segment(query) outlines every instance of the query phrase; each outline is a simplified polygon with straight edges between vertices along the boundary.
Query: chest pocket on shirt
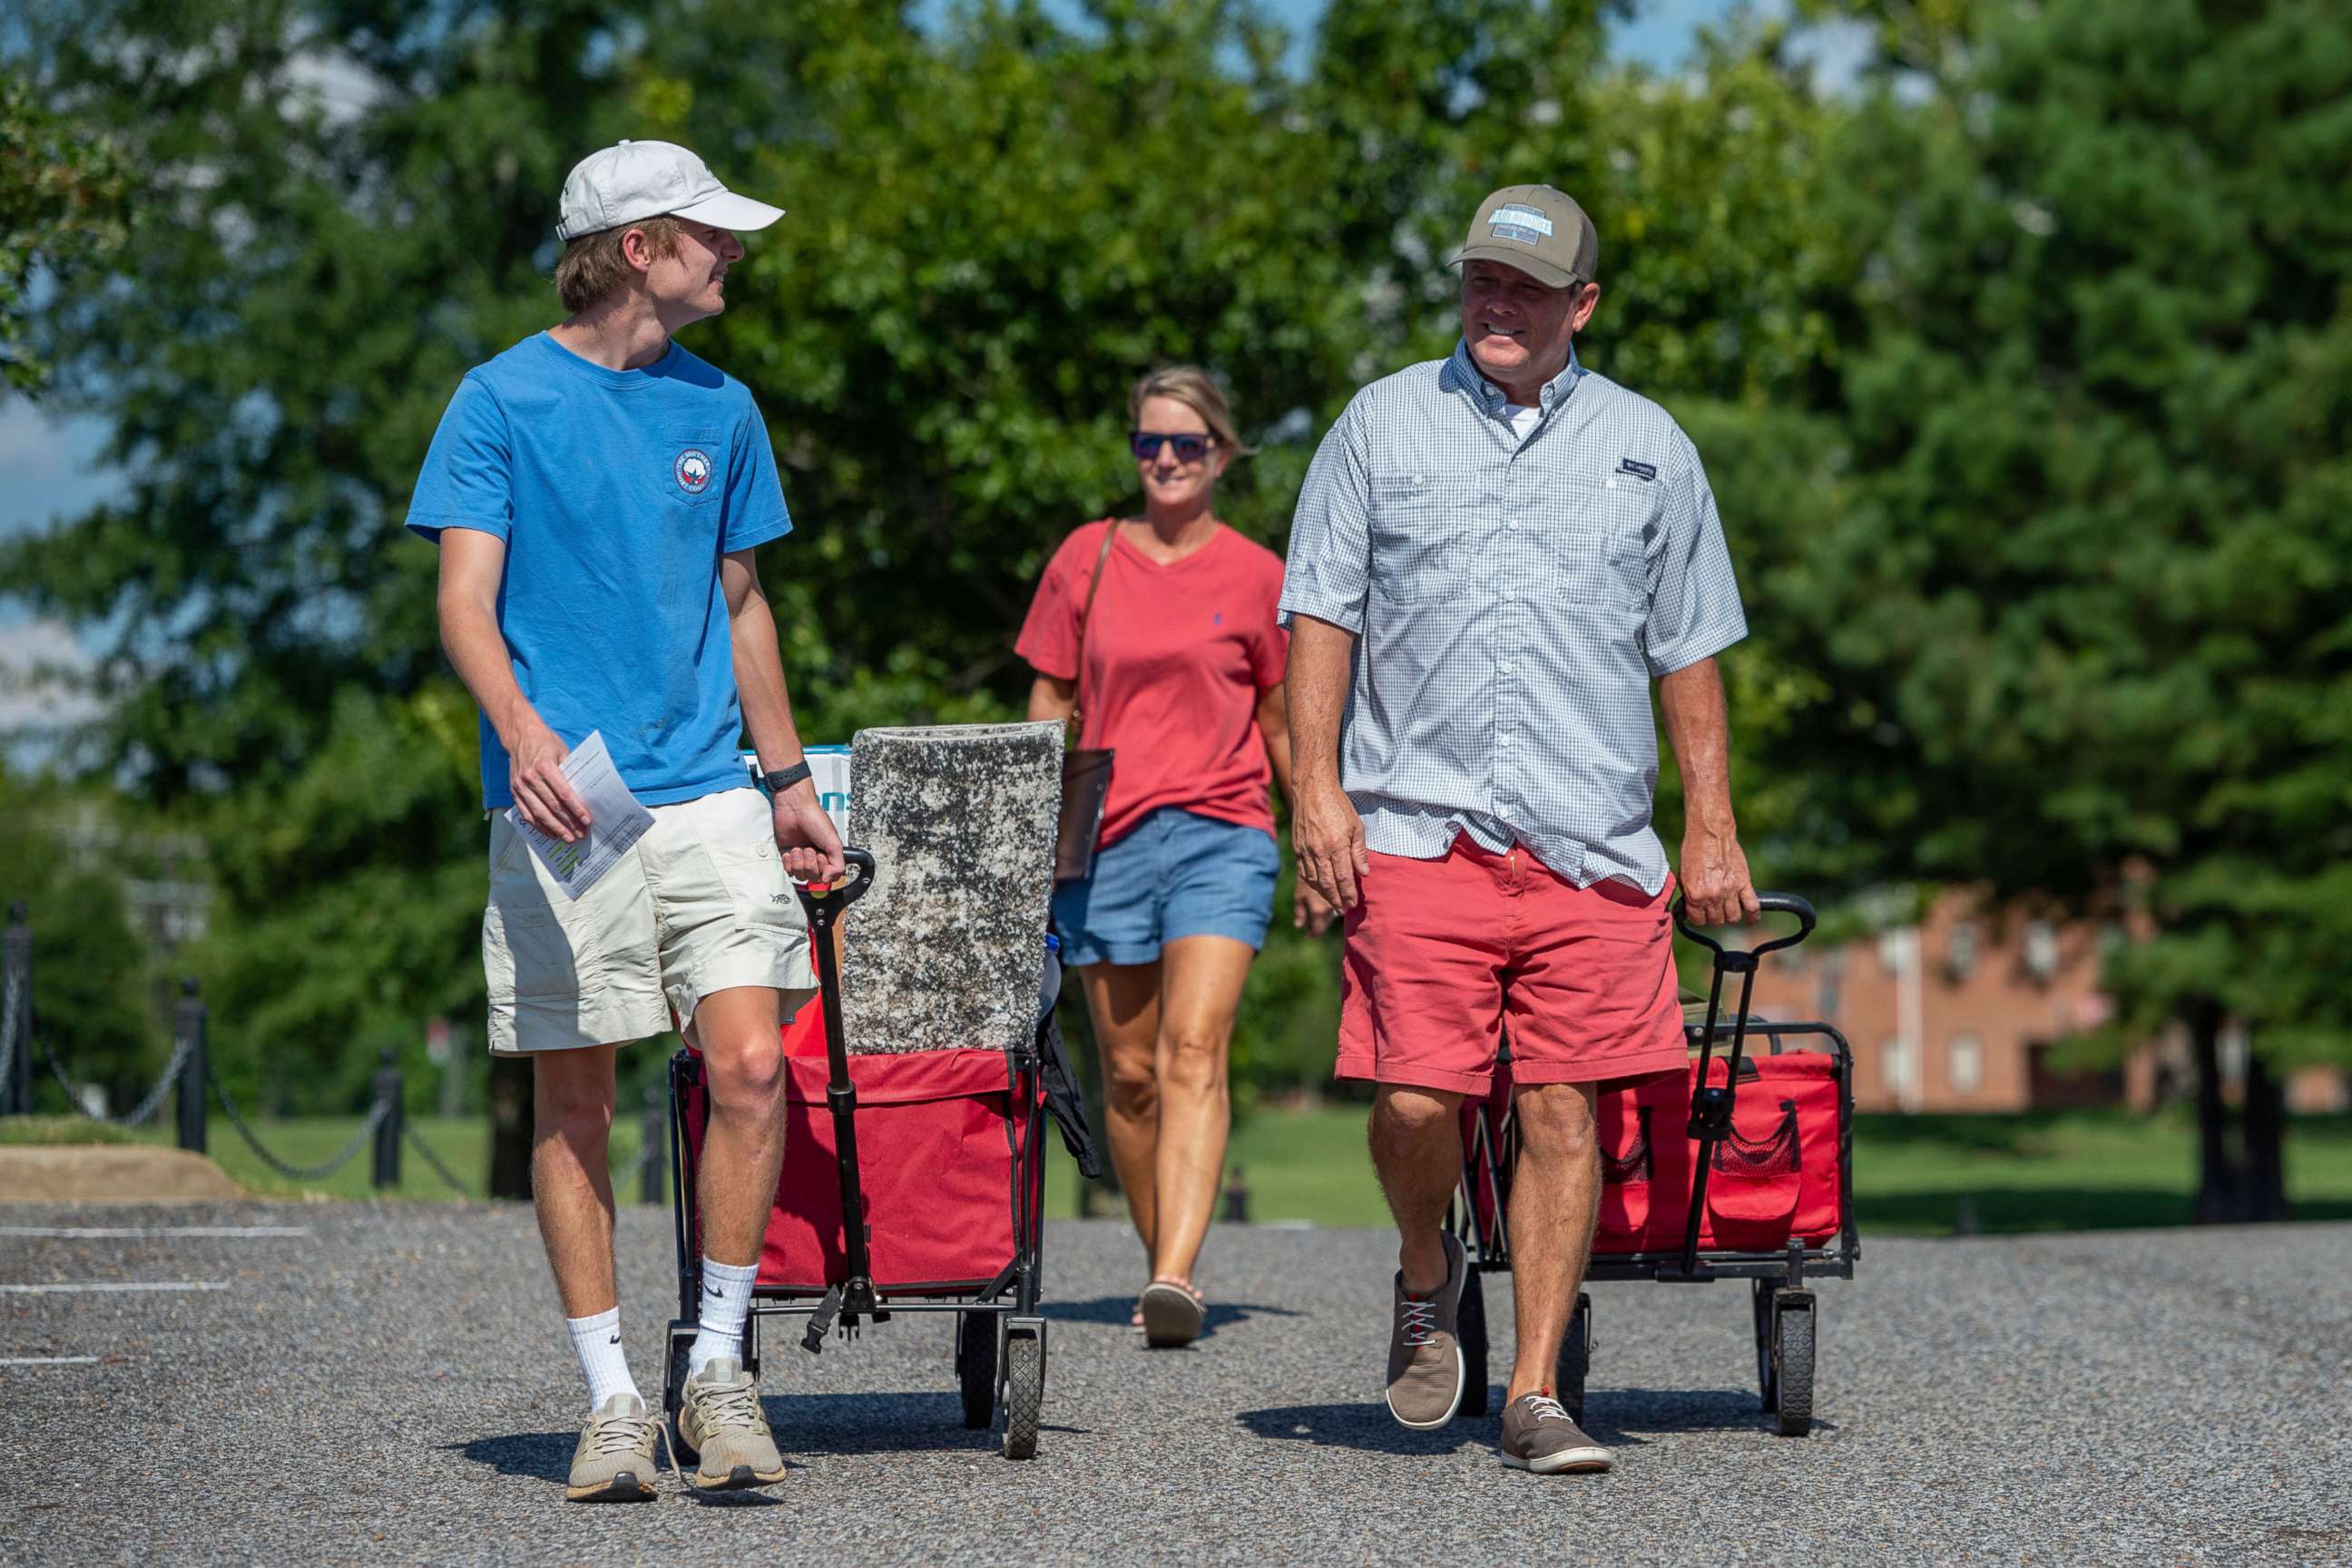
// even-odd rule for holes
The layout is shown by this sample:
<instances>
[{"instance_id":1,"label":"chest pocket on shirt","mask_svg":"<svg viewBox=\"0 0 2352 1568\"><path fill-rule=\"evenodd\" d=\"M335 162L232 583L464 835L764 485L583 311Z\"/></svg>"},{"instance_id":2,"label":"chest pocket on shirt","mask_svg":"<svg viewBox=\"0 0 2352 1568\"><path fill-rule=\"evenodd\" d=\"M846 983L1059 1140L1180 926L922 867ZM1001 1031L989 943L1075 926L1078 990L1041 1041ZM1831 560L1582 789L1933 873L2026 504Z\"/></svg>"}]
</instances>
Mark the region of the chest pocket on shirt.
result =
<instances>
[{"instance_id":1,"label":"chest pocket on shirt","mask_svg":"<svg viewBox=\"0 0 2352 1568\"><path fill-rule=\"evenodd\" d=\"M1625 475L1609 479L1570 479L1559 486L1557 509L1544 530L1550 570L1548 588L1555 596L1568 601L1607 605L1638 613L1646 610L1648 598L1644 533L1657 503L1656 486Z\"/></svg>"},{"instance_id":2,"label":"chest pocket on shirt","mask_svg":"<svg viewBox=\"0 0 2352 1568\"><path fill-rule=\"evenodd\" d=\"M713 504L725 487L726 445L717 434L685 431L666 434L656 452L652 478L655 498L664 508L676 507L692 510Z\"/></svg>"},{"instance_id":3,"label":"chest pocket on shirt","mask_svg":"<svg viewBox=\"0 0 2352 1568\"><path fill-rule=\"evenodd\" d=\"M1465 567L1461 552L1466 530L1462 488L1428 474L1401 474L1372 479L1370 528L1370 579L1374 590L1394 603L1412 603L1443 596Z\"/></svg>"}]
</instances>

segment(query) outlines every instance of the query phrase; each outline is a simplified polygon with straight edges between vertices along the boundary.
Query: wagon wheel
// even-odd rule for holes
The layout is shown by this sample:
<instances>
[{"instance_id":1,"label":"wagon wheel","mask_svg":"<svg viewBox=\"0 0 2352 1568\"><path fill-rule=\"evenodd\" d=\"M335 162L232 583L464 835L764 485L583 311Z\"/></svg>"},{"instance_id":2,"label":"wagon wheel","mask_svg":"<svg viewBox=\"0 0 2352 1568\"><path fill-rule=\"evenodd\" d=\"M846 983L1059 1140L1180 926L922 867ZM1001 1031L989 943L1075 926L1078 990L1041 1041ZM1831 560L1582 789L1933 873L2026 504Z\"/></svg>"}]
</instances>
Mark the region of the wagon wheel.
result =
<instances>
[{"instance_id":1,"label":"wagon wheel","mask_svg":"<svg viewBox=\"0 0 2352 1568\"><path fill-rule=\"evenodd\" d=\"M1774 1306L1772 1333L1772 1358L1776 1365L1780 1435L1786 1436L1804 1436L1811 1427L1816 1347L1815 1313L1810 1292L1787 1292Z\"/></svg>"},{"instance_id":2,"label":"wagon wheel","mask_svg":"<svg viewBox=\"0 0 2352 1568\"><path fill-rule=\"evenodd\" d=\"M1474 1417L1488 1413L1489 1342L1481 1271L1475 1264L1468 1268L1457 1310L1456 1336L1464 1371L1464 1388L1457 1414Z\"/></svg>"},{"instance_id":3,"label":"wagon wheel","mask_svg":"<svg viewBox=\"0 0 2352 1568\"><path fill-rule=\"evenodd\" d=\"M1761 1408L1769 1414L1779 1407L1779 1391L1776 1383L1772 1339L1775 1321L1774 1302L1777 1282L1759 1279L1752 1282L1753 1333Z\"/></svg>"},{"instance_id":4,"label":"wagon wheel","mask_svg":"<svg viewBox=\"0 0 2352 1568\"><path fill-rule=\"evenodd\" d=\"M1035 1454L1042 1405L1045 1373L1045 1324L1042 1319L1026 1318L1008 1320L1003 1350L1006 1421L1003 1449L1007 1459L1029 1459Z\"/></svg>"},{"instance_id":5,"label":"wagon wheel","mask_svg":"<svg viewBox=\"0 0 2352 1568\"><path fill-rule=\"evenodd\" d=\"M992 1424L997 1378L996 1316L992 1311L965 1311L957 1315L955 1363L960 1386L963 1426L968 1429L983 1430Z\"/></svg>"},{"instance_id":6,"label":"wagon wheel","mask_svg":"<svg viewBox=\"0 0 2352 1568\"><path fill-rule=\"evenodd\" d=\"M1571 1418L1580 1424L1584 1415L1585 1388L1591 1353L1591 1308L1589 1294L1579 1291L1576 1309L1563 1338L1557 1363L1557 1385L1554 1393Z\"/></svg>"}]
</instances>

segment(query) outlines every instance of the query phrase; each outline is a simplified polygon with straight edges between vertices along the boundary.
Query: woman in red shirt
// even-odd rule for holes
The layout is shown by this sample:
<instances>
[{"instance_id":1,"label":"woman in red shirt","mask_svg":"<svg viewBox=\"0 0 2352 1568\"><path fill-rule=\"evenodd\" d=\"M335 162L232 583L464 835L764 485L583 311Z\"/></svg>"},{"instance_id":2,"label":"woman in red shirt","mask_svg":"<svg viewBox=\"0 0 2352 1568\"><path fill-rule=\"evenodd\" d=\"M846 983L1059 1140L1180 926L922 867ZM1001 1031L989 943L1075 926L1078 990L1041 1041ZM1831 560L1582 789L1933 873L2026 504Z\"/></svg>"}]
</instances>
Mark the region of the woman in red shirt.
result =
<instances>
[{"instance_id":1,"label":"woman in red shirt","mask_svg":"<svg viewBox=\"0 0 2352 1568\"><path fill-rule=\"evenodd\" d=\"M1145 375L1129 398L1130 439L1145 502L1142 518L1090 522L1069 534L1046 568L1015 648L1037 671L1028 706L1031 720L1066 719L1083 697L1084 745L1116 752L1093 873L1057 888L1053 910L1065 963L1077 970L1101 1052L1111 1152L1151 1270L1134 1321L1154 1346L1189 1343L1202 1330L1205 1304L1192 1278L1216 1198L1230 1125L1227 1057L1243 984L1267 930L1279 863L1268 793L1269 773L1289 793L1290 752L1282 684L1287 637L1275 617L1284 574L1281 558L1222 524L1213 514L1214 482L1242 447L1223 392L1203 370L1171 365ZM1331 913L1301 881L1294 918L1319 933Z\"/></svg>"}]
</instances>

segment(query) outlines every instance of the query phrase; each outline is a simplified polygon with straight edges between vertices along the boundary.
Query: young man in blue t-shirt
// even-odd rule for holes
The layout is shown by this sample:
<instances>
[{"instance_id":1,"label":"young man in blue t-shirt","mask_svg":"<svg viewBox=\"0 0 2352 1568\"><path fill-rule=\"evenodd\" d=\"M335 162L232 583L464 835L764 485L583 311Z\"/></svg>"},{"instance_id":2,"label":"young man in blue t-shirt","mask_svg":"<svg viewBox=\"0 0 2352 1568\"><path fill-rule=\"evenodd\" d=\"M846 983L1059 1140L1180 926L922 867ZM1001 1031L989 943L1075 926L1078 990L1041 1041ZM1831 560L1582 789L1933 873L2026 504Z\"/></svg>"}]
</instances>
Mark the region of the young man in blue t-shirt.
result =
<instances>
[{"instance_id":1,"label":"young man in blue t-shirt","mask_svg":"<svg viewBox=\"0 0 2352 1568\"><path fill-rule=\"evenodd\" d=\"M618 1325L607 1134L615 1106L615 1047L682 1024L703 1055L711 1110L699 1176L704 1291L679 1424L705 1489L779 1481L785 1469L741 1362L741 1334L782 1152L783 1072L778 1023L814 990L805 925L786 879L839 876L842 848L803 764L754 549L791 531L763 421L747 390L671 341L680 328L722 310L725 271L745 253L733 230L764 228L782 210L728 192L690 151L663 142L624 142L583 160L562 189L556 283L569 317L467 374L436 432L405 521L440 547L439 616L444 647L479 705L484 803L490 814L489 895L482 931L492 1052L530 1055L536 1074L533 1202L590 1393L591 1413L568 1481L574 1501L651 1499L658 1422L630 1377ZM505 807L567 843L585 835L589 813L560 766L594 731L654 823L643 837L574 900L506 821ZM748 787L738 752L747 727L770 793Z\"/></svg>"}]
</instances>

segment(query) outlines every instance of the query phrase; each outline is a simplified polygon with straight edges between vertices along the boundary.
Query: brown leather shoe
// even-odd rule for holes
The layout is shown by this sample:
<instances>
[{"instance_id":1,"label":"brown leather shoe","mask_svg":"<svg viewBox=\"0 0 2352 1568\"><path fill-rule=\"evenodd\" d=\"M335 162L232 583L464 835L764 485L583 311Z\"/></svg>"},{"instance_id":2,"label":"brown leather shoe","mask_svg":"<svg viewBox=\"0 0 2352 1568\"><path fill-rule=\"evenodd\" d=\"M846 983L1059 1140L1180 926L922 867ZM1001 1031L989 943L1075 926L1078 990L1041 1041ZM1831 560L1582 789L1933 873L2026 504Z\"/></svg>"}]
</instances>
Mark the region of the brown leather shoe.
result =
<instances>
[{"instance_id":1,"label":"brown leather shoe","mask_svg":"<svg viewBox=\"0 0 2352 1568\"><path fill-rule=\"evenodd\" d=\"M1465 1362L1456 1335L1457 1309L1466 1277L1466 1256L1460 1241L1449 1233L1442 1237L1448 1261L1448 1277L1438 1291L1425 1299L1414 1299L1405 1291L1401 1271L1394 1281L1392 1333L1388 1363L1387 1404L1397 1422L1412 1429L1433 1429L1447 1424L1460 1408L1465 1384Z\"/></svg>"},{"instance_id":2,"label":"brown leather shoe","mask_svg":"<svg viewBox=\"0 0 2352 1568\"><path fill-rule=\"evenodd\" d=\"M1582 1431L1548 1390L1523 1395L1507 1405L1501 1419L1500 1463L1505 1467L1541 1475L1570 1471L1607 1471L1613 1466L1613 1454Z\"/></svg>"}]
</instances>

